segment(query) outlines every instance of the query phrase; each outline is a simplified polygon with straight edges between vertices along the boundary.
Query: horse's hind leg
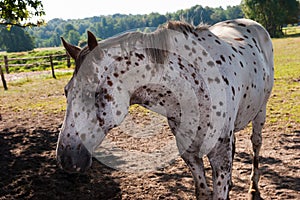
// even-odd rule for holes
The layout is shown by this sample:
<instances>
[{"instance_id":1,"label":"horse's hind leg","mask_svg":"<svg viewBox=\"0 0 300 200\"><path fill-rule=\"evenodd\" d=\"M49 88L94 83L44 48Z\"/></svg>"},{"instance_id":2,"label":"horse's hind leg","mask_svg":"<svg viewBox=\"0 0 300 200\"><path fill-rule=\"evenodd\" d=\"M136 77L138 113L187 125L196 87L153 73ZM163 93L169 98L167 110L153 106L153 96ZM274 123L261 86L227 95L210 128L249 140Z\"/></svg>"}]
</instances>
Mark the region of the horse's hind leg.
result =
<instances>
[{"instance_id":1,"label":"horse's hind leg","mask_svg":"<svg viewBox=\"0 0 300 200\"><path fill-rule=\"evenodd\" d=\"M217 143L216 145L208 155L209 160L212 168L213 176L213 199L223 199L221 200L229 199L229 192L231 188L232 184L232 167L234 147L234 135L233 131L230 131L230 132L223 135L219 138Z\"/></svg>"},{"instance_id":2,"label":"horse's hind leg","mask_svg":"<svg viewBox=\"0 0 300 200\"><path fill-rule=\"evenodd\" d=\"M251 179L251 184L249 190L249 199L261 199L259 190L258 188L258 184L260 175L258 166L259 164L259 154L262 143L262 134L261 136L262 129L264 125L266 116L266 105L264 105L258 114L254 119L252 122L252 132L251 139L253 150L253 155Z\"/></svg>"},{"instance_id":3,"label":"horse's hind leg","mask_svg":"<svg viewBox=\"0 0 300 200\"><path fill-rule=\"evenodd\" d=\"M181 155L181 156L186 163L190 169L192 173L194 180L195 184L196 194L197 200L211 199L211 193L209 188L207 185L206 181L204 168L203 159L196 155L194 155L198 153L191 153L188 151L187 151L182 154Z\"/></svg>"}]
</instances>

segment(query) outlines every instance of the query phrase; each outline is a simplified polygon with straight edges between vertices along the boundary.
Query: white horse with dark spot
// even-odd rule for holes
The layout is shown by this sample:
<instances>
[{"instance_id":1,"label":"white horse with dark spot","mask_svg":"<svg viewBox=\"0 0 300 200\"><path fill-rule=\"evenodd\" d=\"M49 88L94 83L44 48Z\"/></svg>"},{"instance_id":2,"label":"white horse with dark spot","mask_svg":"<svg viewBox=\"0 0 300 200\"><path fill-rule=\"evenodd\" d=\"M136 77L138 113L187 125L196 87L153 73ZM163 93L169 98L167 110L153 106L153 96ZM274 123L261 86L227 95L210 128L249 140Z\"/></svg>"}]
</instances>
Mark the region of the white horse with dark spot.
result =
<instances>
[{"instance_id":1,"label":"white horse with dark spot","mask_svg":"<svg viewBox=\"0 0 300 200\"><path fill-rule=\"evenodd\" d=\"M252 121L253 128L251 139L253 147L253 165L251 177L250 197L257 200L260 196L258 184L259 178L259 153L262 143L261 133L266 117L266 105L273 86L273 52L271 40L265 29L256 22L245 19L239 19L222 22L210 27L204 26L194 27L184 22L169 22L152 33L131 32L102 41L98 43L92 33L88 32L88 46L82 49L69 44L63 40L64 45L69 55L75 59L76 65L74 75L65 88L67 99L67 110L63 126L59 136L57 148L57 160L61 167L70 172L85 172L91 165L93 152L102 142L109 130L121 124L128 113L128 109L131 104L138 104L167 117L170 128L176 139L179 153L190 169L194 179L197 199L228 199L231 186L232 166L234 151L234 132L241 130ZM212 168L213 188L212 195L206 181L202 156L208 156Z\"/></svg>"}]
</instances>

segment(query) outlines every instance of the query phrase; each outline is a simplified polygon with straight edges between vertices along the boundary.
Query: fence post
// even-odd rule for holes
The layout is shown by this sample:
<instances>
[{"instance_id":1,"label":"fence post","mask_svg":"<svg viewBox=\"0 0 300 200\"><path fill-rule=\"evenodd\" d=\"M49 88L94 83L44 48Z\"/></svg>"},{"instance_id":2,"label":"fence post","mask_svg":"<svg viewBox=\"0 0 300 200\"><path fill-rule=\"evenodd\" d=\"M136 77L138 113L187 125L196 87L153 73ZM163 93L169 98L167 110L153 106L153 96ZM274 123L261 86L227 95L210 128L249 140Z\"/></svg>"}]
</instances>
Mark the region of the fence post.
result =
<instances>
[{"instance_id":1,"label":"fence post","mask_svg":"<svg viewBox=\"0 0 300 200\"><path fill-rule=\"evenodd\" d=\"M7 74L9 74L9 69L8 62L8 58L5 54L4 58L5 68Z\"/></svg>"},{"instance_id":2,"label":"fence post","mask_svg":"<svg viewBox=\"0 0 300 200\"><path fill-rule=\"evenodd\" d=\"M2 67L0 64L0 71L1 79L3 84L4 90L8 90L6 82L3 71L2 72Z\"/></svg>"},{"instance_id":3,"label":"fence post","mask_svg":"<svg viewBox=\"0 0 300 200\"><path fill-rule=\"evenodd\" d=\"M70 57L67 53L67 67L70 68L71 66Z\"/></svg>"},{"instance_id":4,"label":"fence post","mask_svg":"<svg viewBox=\"0 0 300 200\"><path fill-rule=\"evenodd\" d=\"M49 56L50 62L52 72L52 76L55 80L56 78L54 70L53 59L51 55Z\"/></svg>"}]
</instances>

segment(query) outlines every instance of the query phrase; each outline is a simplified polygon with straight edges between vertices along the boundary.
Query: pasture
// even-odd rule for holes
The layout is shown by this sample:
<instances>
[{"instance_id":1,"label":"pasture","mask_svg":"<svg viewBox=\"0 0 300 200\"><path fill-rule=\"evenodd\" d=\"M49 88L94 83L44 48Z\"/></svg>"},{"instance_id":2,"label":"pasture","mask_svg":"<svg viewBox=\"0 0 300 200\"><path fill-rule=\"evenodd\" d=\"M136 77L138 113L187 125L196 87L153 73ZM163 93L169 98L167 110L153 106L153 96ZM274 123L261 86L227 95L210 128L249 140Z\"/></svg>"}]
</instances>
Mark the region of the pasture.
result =
<instances>
[{"instance_id":1,"label":"pasture","mask_svg":"<svg viewBox=\"0 0 300 200\"><path fill-rule=\"evenodd\" d=\"M194 199L194 189L192 177L187 167L179 157L169 165L154 172L140 173L132 173L113 170L98 162L94 162L91 170L85 174L67 174L57 167L55 157L55 151L57 138L63 119L66 105L63 88L70 78L72 73L59 73L56 80L47 75L22 78L8 83L9 91L4 91L0 85L0 195L0 199L117 199ZM300 193L300 97L300 36L281 39L274 39L275 65L275 85L268 105L267 120L263 133L263 146L261 152L261 160L260 167L261 171L260 190L264 199L300 199ZM233 199L246 199L251 169L251 158L250 127L236 134L237 146L233 169L233 188L230 194ZM151 120L160 117L153 113L149 112L140 107L131 107L130 118L140 121L134 125L141 124L145 126L149 123L149 119L155 123L165 123L158 129L154 129L154 136L160 134L161 140L172 137L164 120ZM147 143L130 138L129 148L136 149L147 149L157 138ZM125 134L121 134L120 130L116 129L110 133L109 137L119 136L121 141L128 139ZM206 163L206 168L210 167Z\"/></svg>"}]
</instances>

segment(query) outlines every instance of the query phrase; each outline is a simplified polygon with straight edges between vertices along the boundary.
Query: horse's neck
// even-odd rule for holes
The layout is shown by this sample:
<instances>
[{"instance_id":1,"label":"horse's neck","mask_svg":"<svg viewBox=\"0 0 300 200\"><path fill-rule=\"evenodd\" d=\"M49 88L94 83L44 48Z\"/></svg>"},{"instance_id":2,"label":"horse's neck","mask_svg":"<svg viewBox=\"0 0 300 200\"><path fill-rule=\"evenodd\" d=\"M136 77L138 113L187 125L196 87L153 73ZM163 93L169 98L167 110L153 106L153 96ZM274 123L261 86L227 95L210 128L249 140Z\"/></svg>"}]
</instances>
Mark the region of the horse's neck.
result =
<instances>
[{"instance_id":1,"label":"horse's neck","mask_svg":"<svg viewBox=\"0 0 300 200\"><path fill-rule=\"evenodd\" d=\"M201 81L200 77L196 77L196 72L198 69L185 58L191 58L196 57L192 60L197 60L194 48L189 51L179 51L185 47L179 45L173 41L183 41L191 47L196 45L191 41L186 41L186 38L181 34L168 34L160 33L165 37L153 38L142 38L145 40L135 40L134 47L130 46L133 42L121 43L120 48L110 48L110 58L112 62L112 66L108 67L110 70L105 81L108 85L107 87L113 97L118 101L118 105L122 105L122 112L123 114L130 104L139 104L151 110L161 114L175 121L181 117L182 112L193 112L198 109L198 92L194 91L201 88ZM144 44L147 40L149 44ZM123 115L120 118L120 122Z\"/></svg>"},{"instance_id":2,"label":"horse's neck","mask_svg":"<svg viewBox=\"0 0 300 200\"><path fill-rule=\"evenodd\" d=\"M138 104L143 106L149 109L150 110L160 114L170 119L175 121L180 118L180 104L174 93L170 89L163 85L159 84L147 84L135 90L130 99L130 104Z\"/></svg>"},{"instance_id":3,"label":"horse's neck","mask_svg":"<svg viewBox=\"0 0 300 200\"><path fill-rule=\"evenodd\" d=\"M114 90L118 90L118 93L123 93L122 98L127 98L123 101L129 101L128 104L138 104L143 106L166 117L176 117L169 111L173 110L176 114L175 110L180 106L171 89L167 87L169 86L162 80L166 75L167 64L157 64L151 63L151 59L150 56L145 56L145 61L141 61L139 58L132 56L131 60L124 60L123 64L119 65L119 69L116 68L113 73L118 78L117 82L118 86L114 87ZM176 75L169 74L170 79L176 79ZM136 52L132 53L139 56L144 55L140 52Z\"/></svg>"}]
</instances>

